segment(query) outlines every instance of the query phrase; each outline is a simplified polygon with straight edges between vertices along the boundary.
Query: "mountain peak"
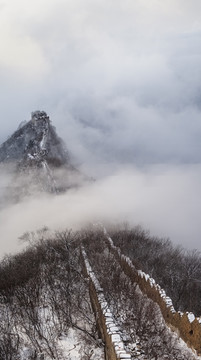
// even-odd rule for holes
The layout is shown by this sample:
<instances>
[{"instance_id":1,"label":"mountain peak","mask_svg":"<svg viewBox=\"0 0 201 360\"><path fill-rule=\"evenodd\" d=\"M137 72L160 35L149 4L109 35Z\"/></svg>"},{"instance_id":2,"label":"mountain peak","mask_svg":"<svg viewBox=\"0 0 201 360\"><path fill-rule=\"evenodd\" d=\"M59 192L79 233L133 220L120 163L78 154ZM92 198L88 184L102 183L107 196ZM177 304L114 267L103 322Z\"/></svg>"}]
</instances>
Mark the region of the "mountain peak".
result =
<instances>
[{"instance_id":1,"label":"mountain peak","mask_svg":"<svg viewBox=\"0 0 201 360\"><path fill-rule=\"evenodd\" d=\"M31 114L31 120L34 121L40 120L43 119L47 121L48 119L49 121L49 116L46 115L48 114L44 111L36 110L37 111L33 111Z\"/></svg>"},{"instance_id":2,"label":"mountain peak","mask_svg":"<svg viewBox=\"0 0 201 360\"><path fill-rule=\"evenodd\" d=\"M26 188L26 193L29 193L30 185L49 192L58 192L63 191L70 187L77 185L78 178L82 177L78 170L75 169L70 160L69 154L63 141L57 134L55 127L52 125L49 117L45 111L38 110L31 113L31 119L28 121L23 121L15 132L11 136L11 137L0 146L0 164L6 165L11 163L14 167L15 177L20 178L20 187L23 182L23 187Z\"/></svg>"},{"instance_id":3,"label":"mountain peak","mask_svg":"<svg viewBox=\"0 0 201 360\"><path fill-rule=\"evenodd\" d=\"M59 138L54 127L50 123L49 117L45 111L40 111L38 110L31 113L31 119L27 122L22 122L18 128L10 138L1 145L0 150L0 162L13 162L24 163L28 162L30 166L34 163L41 164L45 160L49 163L53 164L55 167L63 165L69 163L69 156L65 147L64 143L61 138Z\"/></svg>"}]
</instances>

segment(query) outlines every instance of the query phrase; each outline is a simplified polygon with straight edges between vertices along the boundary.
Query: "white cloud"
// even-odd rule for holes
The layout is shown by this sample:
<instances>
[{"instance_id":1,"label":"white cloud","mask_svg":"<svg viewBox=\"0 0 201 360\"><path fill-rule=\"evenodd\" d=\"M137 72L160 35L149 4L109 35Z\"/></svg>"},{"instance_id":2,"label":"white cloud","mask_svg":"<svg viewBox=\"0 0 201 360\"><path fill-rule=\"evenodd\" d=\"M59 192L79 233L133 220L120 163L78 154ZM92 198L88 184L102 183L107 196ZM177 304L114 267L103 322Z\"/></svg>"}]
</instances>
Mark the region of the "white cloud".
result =
<instances>
[{"instance_id":1,"label":"white cloud","mask_svg":"<svg viewBox=\"0 0 201 360\"><path fill-rule=\"evenodd\" d=\"M18 126L22 120L29 120L31 110L42 109L48 112L60 134L66 141L77 162L82 164L82 168L94 176L103 178L105 174L111 175L122 163L137 164L141 166L154 163L172 164L195 164L200 162L201 147L200 96L201 50L200 46L201 30L201 0L170 0L164 1L148 0L46 0L24 1L5 0L0 2L0 71L1 127L0 142L4 141ZM121 208L121 204L113 200L128 186L129 193L125 196L129 205L124 214L134 214L138 221L142 221L155 232L164 233L187 243L187 233L197 239L200 230L196 213L196 190L199 195L199 185L195 185L197 169L191 177L192 171L188 169L178 173L176 169L171 170L168 164L168 171L151 179L151 175L145 180L143 173L135 176L126 172L115 179L119 180L113 184L111 179L107 179L105 186L99 185L102 192L107 193L106 184L111 191L108 197L112 206L107 208L112 212L113 208ZM87 190L88 203L83 199L84 209L90 212L93 207L93 196L98 205L101 200L94 195L92 190ZM177 200L163 212L163 204L169 201L171 192ZM130 194L141 201L142 207L132 207ZM177 210L179 227L172 219L171 210L174 206ZM11 209L12 219L17 225L16 212ZM154 187L139 185L148 181L154 183ZM74 196L68 195L78 204L80 194ZM185 207L186 193L189 198L190 208ZM178 188L181 181L182 192L176 191L174 181ZM23 213L28 225L33 220ZM41 220L42 226L46 218L44 212ZM152 205L155 201L157 205L155 214ZM6 217L10 214L5 211L4 216L6 227ZM192 178L191 186L187 184L189 177ZM162 221L155 223L162 213ZM24 210L29 208L29 204L25 204ZM187 226L189 217L191 221L189 227ZM40 226L40 218L35 225ZM80 210L75 205L75 212ZM145 194L146 201L142 202ZM134 188L138 189L136 194Z\"/></svg>"},{"instance_id":2,"label":"white cloud","mask_svg":"<svg viewBox=\"0 0 201 360\"><path fill-rule=\"evenodd\" d=\"M76 190L71 190L60 196L43 196L25 200L18 204L7 207L0 212L1 232L1 255L6 252L16 251L18 242L17 238L27 231L34 231L46 225L52 230L70 228L76 229L83 226L89 222L120 222L127 221L132 225L141 224L145 229L149 229L152 235L169 237L175 245L181 244L190 249L197 248L201 251L200 242L201 225L200 220L201 204L199 200L201 196L200 186L201 176L201 165L194 166L182 166L178 167L156 166L149 167L141 171L137 169L128 167L115 172L109 176Z\"/></svg>"}]
</instances>

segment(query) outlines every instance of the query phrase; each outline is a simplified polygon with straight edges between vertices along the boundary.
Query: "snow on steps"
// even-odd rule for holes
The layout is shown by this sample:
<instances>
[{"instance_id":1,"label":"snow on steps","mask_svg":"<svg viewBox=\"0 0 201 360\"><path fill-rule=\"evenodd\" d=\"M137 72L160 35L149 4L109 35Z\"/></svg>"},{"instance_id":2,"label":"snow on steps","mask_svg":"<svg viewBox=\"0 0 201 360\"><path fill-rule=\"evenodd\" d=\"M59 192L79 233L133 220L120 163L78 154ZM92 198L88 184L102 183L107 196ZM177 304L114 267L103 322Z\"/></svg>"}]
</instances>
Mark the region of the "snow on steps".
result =
<instances>
[{"instance_id":1,"label":"snow on steps","mask_svg":"<svg viewBox=\"0 0 201 360\"><path fill-rule=\"evenodd\" d=\"M131 359L131 355L125 350L124 343L121 336L119 329L116 325L111 311L110 310L106 300L105 299L104 294L99 282L96 277L91 267L89 262L85 251L83 247L82 248L82 254L84 261L87 273L93 284L95 289L99 304L100 304L102 314L103 314L106 330L114 349L116 359L127 360ZM114 359L110 353L109 357L111 355L110 359Z\"/></svg>"},{"instance_id":2,"label":"snow on steps","mask_svg":"<svg viewBox=\"0 0 201 360\"><path fill-rule=\"evenodd\" d=\"M158 303L164 318L166 322L179 330L180 337L187 343L187 345L195 349L200 356L201 352L201 317L196 318L194 314L188 312L184 313L175 311L171 298L167 296L165 292L156 282L156 281L147 274L140 270L137 270L130 259L130 258L121 253L121 249L114 245L113 241L107 232L106 228L101 224L96 224L101 227L108 241L110 247L118 257L121 263L122 269L126 272L128 276L136 279L136 281L143 292L154 301Z\"/></svg>"}]
</instances>

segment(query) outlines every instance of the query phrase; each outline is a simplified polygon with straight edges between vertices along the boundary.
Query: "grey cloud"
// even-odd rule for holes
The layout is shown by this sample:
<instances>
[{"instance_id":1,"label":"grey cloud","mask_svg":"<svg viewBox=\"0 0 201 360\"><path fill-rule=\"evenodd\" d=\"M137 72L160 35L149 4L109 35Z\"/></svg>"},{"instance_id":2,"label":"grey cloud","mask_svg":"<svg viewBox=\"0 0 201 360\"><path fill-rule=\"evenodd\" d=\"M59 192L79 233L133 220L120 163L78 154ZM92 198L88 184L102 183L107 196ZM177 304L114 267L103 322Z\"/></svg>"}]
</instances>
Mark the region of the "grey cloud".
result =
<instances>
[{"instance_id":1,"label":"grey cloud","mask_svg":"<svg viewBox=\"0 0 201 360\"><path fill-rule=\"evenodd\" d=\"M5 139L32 110L39 108L44 109L53 116L53 120L79 161L89 163L91 158L97 157L97 162L101 162L101 156L105 161L118 162L126 161L144 162L171 161L175 158L179 162L197 162L199 158L198 153L200 149L198 138L200 128L198 123L200 98L200 64L201 50L199 45L201 33L199 27L199 2L193 0L193 6L186 2L176 1L160 5L156 1L150 6L143 1L125 1L123 7L121 1L114 2L70 1L48 2L44 0L42 4L37 1L29 7L21 0L17 6L12 0L5 7L10 32L5 31L5 38L9 39L8 47L16 40L19 47L17 54L17 66L9 58L10 49L5 50L4 60L8 58L8 67L3 69L1 93L3 102L1 141ZM79 142L77 151L75 143ZM27 50L25 44L30 44ZM14 28L17 35L13 35ZM195 128L197 134L194 138Z\"/></svg>"},{"instance_id":2,"label":"grey cloud","mask_svg":"<svg viewBox=\"0 0 201 360\"><path fill-rule=\"evenodd\" d=\"M19 244L17 238L27 231L33 231L47 225L52 230L67 228L77 229L91 222L114 223L128 221L132 227L139 224L150 230L152 235L170 237L175 245L181 244L189 249L196 248L201 250L200 239L201 226L200 221L201 204L200 200L201 196L200 184L201 178L201 165L191 166L170 167L164 166L152 166L140 171L136 168L126 167L119 169L111 175L76 190L72 190L61 196L54 197L46 195L27 199L18 204L6 207L0 212L1 232L1 255L6 252L19 250Z\"/></svg>"},{"instance_id":3,"label":"grey cloud","mask_svg":"<svg viewBox=\"0 0 201 360\"><path fill-rule=\"evenodd\" d=\"M105 175L111 176L118 169L127 165L137 165L139 169L136 177L128 172L106 181L102 189L116 189L112 196L118 198L118 191L122 196L131 175L128 188L131 194L135 186L138 191L133 193L133 197L125 194L127 208L123 207L125 216L134 218L157 233L170 236L186 244L191 236L198 240L200 230L198 221L199 205L195 199L199 198L200 186L196 179L200 178L199 166L201 150L200 96L201 52L200 42L201 34L201 0L171 0L167 2L136 0L115 1L73 0L37 0L33 2L8 0L2 4L0 15L0 70L1 122L0 142L4 141L18 126L22 120L29 120L31 111L38 109L47 111L57 129L60 136L64 138L75 162L87 173L103 180ZM144 176L145 169L154 164L164 164L167 168L166 172L160 168L161 174L153 177L151 168ZM121 202L111 205L110 211L121 206ZM99 200L95 206L90 199L89 208L98 208ZM174 208L178 217L178 221L173 221ZM85 192L92 200L93 191ZM171 193L175 200L169 204ZM130 198L134 199L135 208L130 202ZM190 208L185 205L188 196ZM28 222L31 227L34 215ZM72 200L79 202L77 195ZM144 186L150 181L153 185ZM161 215L163 220L156 221ZM5 218L10 214L5 212ZM46 218L43 213L43 223ZM75 212L80 210L75 207ZM193 244L198 244L196 239ZM40 226L40 220L36 225Z\"/></svg>"}]
</instances>

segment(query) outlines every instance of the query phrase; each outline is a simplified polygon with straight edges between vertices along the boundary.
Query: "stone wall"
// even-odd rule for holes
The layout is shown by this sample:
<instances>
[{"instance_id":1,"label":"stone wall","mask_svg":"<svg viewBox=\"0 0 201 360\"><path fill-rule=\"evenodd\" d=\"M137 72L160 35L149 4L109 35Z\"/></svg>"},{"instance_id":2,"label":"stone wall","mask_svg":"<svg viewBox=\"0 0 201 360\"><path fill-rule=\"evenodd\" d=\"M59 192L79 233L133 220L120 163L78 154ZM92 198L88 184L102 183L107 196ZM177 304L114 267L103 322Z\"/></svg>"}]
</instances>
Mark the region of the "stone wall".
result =
<instances>
[{"instance_id":1,"label":"stone wall","mask_svg":"<svg viewBox=\"0 0 201 360\"><path fill-rule=\"evenodd\" d=\"M133 283L137 283L142 292L159 305L163 316L166 323L170 325L178 331L180 337L186 342L188 346L195 349L200 356L201 353L201 318L197 318L191 313L186 313L176 312L173 306L171 299L167 297L165 291L147 274L143 272L136 269L130 259L121 253L120 249L114 246L112 239L108 236L105 230L105 234L108 241L109 247L118 260L122 269L132 282Z\"/></svg>"},{"instance_id":2,"label":"stone wall","mask_svg":"<svg viewBox=\"0 0 201 360\"><path fill-rule=\"evenodd\" d=\"M95 275L92 270L88 260L85 252L83 247L81 253L83 261L84 274L89 278L89 292L92 306L95 316L98 330L101 337L105 344L105 360L117 360L124 359L131 360L131 356L125 349L124 344L121 338L120 331L116 325L112 314L105 299L103 291Z\"/></svg>"}]
</instances>

